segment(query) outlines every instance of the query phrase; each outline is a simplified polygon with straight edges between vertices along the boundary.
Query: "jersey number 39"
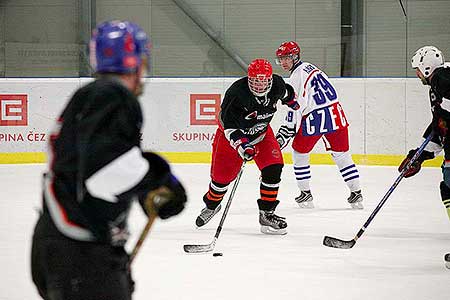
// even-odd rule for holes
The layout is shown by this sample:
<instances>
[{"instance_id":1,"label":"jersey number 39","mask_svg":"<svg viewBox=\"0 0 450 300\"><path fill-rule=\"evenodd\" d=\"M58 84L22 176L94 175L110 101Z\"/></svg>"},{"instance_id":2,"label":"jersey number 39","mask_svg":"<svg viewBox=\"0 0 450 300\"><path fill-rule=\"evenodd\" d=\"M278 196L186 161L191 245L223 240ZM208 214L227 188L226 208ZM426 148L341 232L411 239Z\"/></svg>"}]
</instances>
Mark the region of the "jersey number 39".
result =
<instances>
[{"instance_id":1,"label":"jersey number 39","mask_svg":"<svg viewBox=\"0 0 450 300\"><path fill-rule=\"evenodd\" d=\"M330 101L334 100L337 98L337 94L334 88L333 87L322 74L318 73L311 81L311 84L314 89L315 94L313 95L313 99L314 99L317 105L321 105L327 102L327 100Z\"/></svg>"}]
</instances>

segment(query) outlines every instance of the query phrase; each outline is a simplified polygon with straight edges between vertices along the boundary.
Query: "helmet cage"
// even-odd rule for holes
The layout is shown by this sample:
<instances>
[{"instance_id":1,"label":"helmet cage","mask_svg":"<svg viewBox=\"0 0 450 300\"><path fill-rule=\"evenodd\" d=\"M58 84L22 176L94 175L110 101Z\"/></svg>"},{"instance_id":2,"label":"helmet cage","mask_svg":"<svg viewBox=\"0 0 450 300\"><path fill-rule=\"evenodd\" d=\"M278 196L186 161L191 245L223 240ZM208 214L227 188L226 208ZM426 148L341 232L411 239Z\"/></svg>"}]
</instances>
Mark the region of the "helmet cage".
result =
<instances>
[{"instance_id":1,"label":"helmet cage","mask_svg":"<svg viewBox=\"0 0 450 300\"><path fill-rule=\"evenodd\" d=\"M248 77L248 84L251 91L254 95L261 97L266 95L270 90L272 86L273 79L272 76L268 77L263 74L259 74L254 77Z\"/></svg>"}]
</instances>

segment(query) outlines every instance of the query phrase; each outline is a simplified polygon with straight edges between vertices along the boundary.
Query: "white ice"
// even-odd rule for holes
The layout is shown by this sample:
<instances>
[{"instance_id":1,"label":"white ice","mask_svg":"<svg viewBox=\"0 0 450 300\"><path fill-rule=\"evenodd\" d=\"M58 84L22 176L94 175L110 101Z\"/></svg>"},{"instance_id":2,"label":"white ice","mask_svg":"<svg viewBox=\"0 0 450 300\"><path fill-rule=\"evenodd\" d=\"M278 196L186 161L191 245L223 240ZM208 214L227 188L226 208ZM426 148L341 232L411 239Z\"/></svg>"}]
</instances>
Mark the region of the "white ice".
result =
<instances>
[{"instance_id":1,"label":"white ice","mask_svg":"<svg viewBox=\"0 0 450 300\"><path fill-rule=\"evenodd\" d=\"M202 229L195 229L194 220L204 204L201 199L209 184L209 164L177 164L172 167L188 190L189 204L181 215L170 220L156 222L134 264L133 274L136 281L135 300L163 299L216 299L296 299L397 299L419 299L448 300L450 296L450 271L444 268L443 255L450 251L450 224L439 196L440 168L425 168L416 176L402 181L352 250L329 249L321 244L324 234L350 241L364 223L398 175L396 168L359 166L364 197L365 210L359 211L351 210L346 201L348 192L335 166L312 166L312 188L316 209L304 210L297 207L293 199L298 193L290 164L285 166L279 196L281 203L277 212L288 219L288 232L287 236L269 236L259 233L257 202L259 190L259 172L254 164L248 165L243 174L215 250L224 254L221 258L210 255L188 255L183 252L183 245L189 243L211 243L220 218L220 214ZM1 284L0 300L31 300L39 298L31 281L30 270L30 258L31 236L41 202L40 175L45 165L0 165L0 251ZM138 206L134 206L129 225L133 236L126 248L131 249L140 231L145 224L145 218Z\"/></svg>"}]
</instances>

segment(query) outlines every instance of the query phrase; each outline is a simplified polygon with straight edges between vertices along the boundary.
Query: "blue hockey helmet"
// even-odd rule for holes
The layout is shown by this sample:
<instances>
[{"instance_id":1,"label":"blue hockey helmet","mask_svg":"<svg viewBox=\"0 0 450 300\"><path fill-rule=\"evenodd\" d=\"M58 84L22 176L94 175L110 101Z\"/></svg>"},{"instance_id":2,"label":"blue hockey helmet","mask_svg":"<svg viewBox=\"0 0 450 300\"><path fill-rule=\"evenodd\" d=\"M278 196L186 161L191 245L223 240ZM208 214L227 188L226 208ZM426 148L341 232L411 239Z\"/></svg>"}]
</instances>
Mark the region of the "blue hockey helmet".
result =
<instances>
[{"instance_id":1,"label":"blue hockey helmet","mask_svg":"<svg viewBox=\"0 0 450 300\"><path fill-rule=\"evenodd\" d=\"M150 44L146 33L136 24L126 21L108 21L100 24L94 29L90 43L90 63L95 72L100 73L132 73L137 71L138 67L144 64L148 71L150 63Z\"/></svg>"}]
</instances>

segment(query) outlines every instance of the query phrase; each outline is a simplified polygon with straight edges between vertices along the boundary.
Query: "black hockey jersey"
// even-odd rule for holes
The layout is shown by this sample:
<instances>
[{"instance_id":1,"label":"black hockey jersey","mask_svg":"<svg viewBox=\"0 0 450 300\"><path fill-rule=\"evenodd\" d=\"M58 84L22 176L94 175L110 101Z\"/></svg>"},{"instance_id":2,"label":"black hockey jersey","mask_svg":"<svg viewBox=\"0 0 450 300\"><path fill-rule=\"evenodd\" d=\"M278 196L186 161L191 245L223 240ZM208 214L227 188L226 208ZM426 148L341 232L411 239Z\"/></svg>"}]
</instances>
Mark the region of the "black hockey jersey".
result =
<instances>
[{"instance_id":1,"label":"black hockey jersey","mask_svg":"<svg viewBox=\"0 0 450 300\"><path fill-rule=\"evenodd\" d=\"M57 229L63 234L73 239L85 241L96 241L119 245L124 243L128 236L126 220L132 200L138 198L143 199L148 192L159 185L157 180L162 174L156 174L149 161L144 158L140 148L140 132L143 119L140 105L136 97L116 79L111 77L98 79L79 89L74 95L63 112L50 136L49 163L49 171L44 178L44 213L49 213Z\"/></svg>"},{"instance_id":2,"label":"black hockey jersey","mask_svg":"<svg viewBox=\"0 0 450 300\"><path fill-rule=\"evenodd\" d=\"M428 127L424 134L424 137L428 136L433 128L434 130L434 136L431 141L442 146L444 138L448 140L450 134L449 130L450 126L450 67L443 67L435 70L431 78L430 83L431 87L429 93L431 108L433 114L433 118L431 123Z\"/></svg>"},{"instance_id":3,"label":"black hockey jersey","mask_svg":"<svg viewBox=\"0 0 450 300\"><path fill-rule=\"evenodd\" d=\"M294 90L290 85L286 84L281 76L273 74L273 80L272 87L268 94L264 97L256 97L250 90L248 84L248 78L244 77L233 83L227 90L221 105L221 110L219 116L219 126L224 129L225 134L227 138L232 144L243 138L248 138L249 141L254 144L262 140L271 120L277 110L277 104L279 100L284 104L296 98Z\"/></svg>"}]
</instances>

